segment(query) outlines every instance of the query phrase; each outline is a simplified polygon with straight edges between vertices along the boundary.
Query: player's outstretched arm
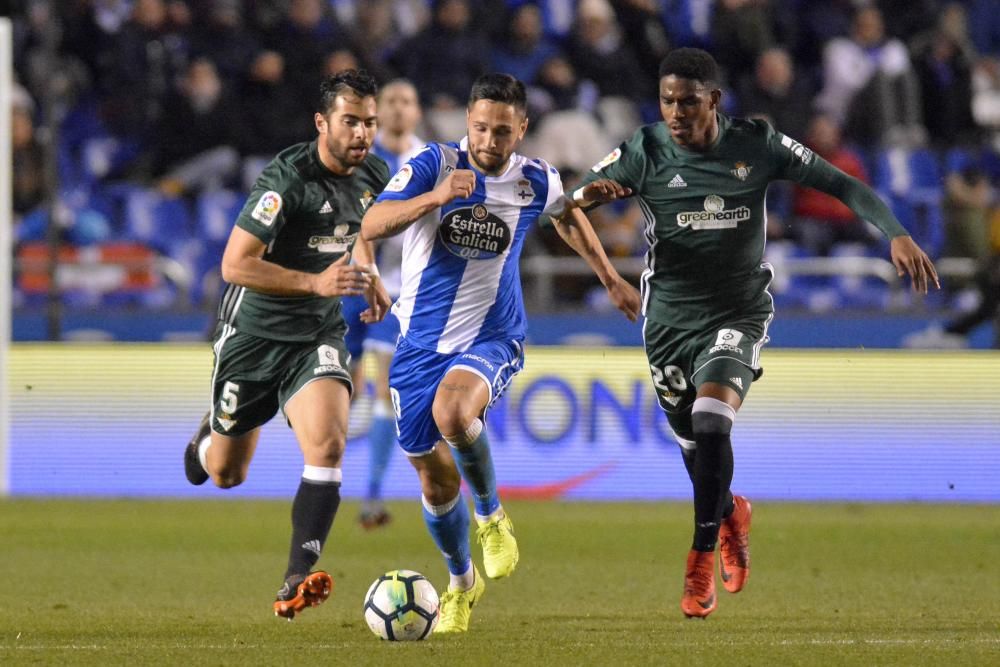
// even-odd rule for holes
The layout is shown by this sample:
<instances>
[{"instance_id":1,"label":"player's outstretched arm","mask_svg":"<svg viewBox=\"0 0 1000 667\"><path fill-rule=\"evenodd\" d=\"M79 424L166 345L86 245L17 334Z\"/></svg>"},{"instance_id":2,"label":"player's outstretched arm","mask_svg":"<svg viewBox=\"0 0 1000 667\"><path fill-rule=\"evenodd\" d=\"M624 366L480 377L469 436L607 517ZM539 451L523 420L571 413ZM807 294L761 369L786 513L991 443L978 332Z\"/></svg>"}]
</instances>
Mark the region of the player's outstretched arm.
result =
<instances>
[{"instance_id":1,"label":"player's outstretched arm","mask_svg":"<svg viewBox=\"0 0 1000 667\"><path fill-rule=\"evenodd\" d=\"M931 282L939 289L940 284L933 262L911 237L886 205L868 185L823 161L816 160L816 165L802 182L838 198L860 218L871 222L890 240L891 258L899 276L909 274L914 291L926 294Z\"/></svg>"},{"instance_id":2,"label":"player's outstretched arm","mask_svg":"<svg viewBox=\"0 0 1000 667\"><path fill-rule=\"evenodd\" d=\"M608 258L589 220L579 208L572 207L560 218L553 218L554 225L561 238L588 263L607 290L612 303L627 316L630 321L636 321L641 310L641 300L638 291L618 274Z\"/></svg>"},{"instance_id":3,"label":"player's outstretched arm","mask_svg":"<svg viewBox=\"0 0 1000 667\"><path fill-rule=\"evenodd\" d=\"M431 211L444 205L457 198L468 198L475 189L475 173L470 170L454 170L432 190L408 199L398 200L383 200L372 205L366 213L362 221L362 239L369 241L385 238L399 234L416 221Z\"/></svg>"},{"instance_id":4,"label":"player's outstretched arm","mask_svg":"<svg viewBox=\"0 0 1000 667\"><path fill-rule=\"evenodd\" d=\"M373 323L383 320L387 313L392 301L381 280L379 271L375 262L375 249L372 243L359 238L353 248L353 257L355 265L363 271L369 278L370 282L364 293L364 297L369 307L360 314L361 321L365 323Z\"/></svg>"},{"instance_id":5,"label":"player's outstretched arm","mask_svg":"<svg viewBox=\"0 0 1000 667\"><path fill-rule=\"evenodd\" d=\"M329 296L360 295L370 284L370 278L359 268L349 264L350 254L346 253L321 273L315 274L288 269L262 259L267 246L259 239L240 227L234 226L222 258L222 275L225 282L246 287L259 292L281 296L306 296L310 295Z\"/></svg>"}]
</instances>

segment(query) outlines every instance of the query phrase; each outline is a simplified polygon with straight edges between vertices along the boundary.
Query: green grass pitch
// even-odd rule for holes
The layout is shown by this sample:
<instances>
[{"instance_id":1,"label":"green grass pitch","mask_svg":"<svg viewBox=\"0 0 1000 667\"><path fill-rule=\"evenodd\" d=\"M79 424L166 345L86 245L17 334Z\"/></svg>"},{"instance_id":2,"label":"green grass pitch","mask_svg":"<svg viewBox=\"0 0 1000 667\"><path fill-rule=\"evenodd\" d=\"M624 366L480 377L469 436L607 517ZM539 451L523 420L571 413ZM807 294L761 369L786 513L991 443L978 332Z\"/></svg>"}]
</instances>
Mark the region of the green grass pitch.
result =
<instances>
[{"instance_id":1,"label":"green grass pitch","mask_svg":"<svg viewBox=\"0 0 1000 667\"><path fill-rule=\"evenodd\" d=\"M365 534L355 523L357 505L345 502L320 565L332 573L337 584L331 601L290 623L271 616L271 604L283 570L288 536L289 502L5 500L0 509L0 665L469 665L926 665L1000 665L1000 506L874 505L754 503L753 572L747 590L733 597L720 589L719 609L706 621L684 620L678 606L684 561L690 537L688 503L509 503L521 547L521 562L513 578L489 583L467 634L409 644L381 642L362 623L361 600L370 582L386 569L407 568L424 572L439 588L447 582L443 564L425 531L417 502L391 503L396 520L388 529Z\"/></svg>"}]
</instances>

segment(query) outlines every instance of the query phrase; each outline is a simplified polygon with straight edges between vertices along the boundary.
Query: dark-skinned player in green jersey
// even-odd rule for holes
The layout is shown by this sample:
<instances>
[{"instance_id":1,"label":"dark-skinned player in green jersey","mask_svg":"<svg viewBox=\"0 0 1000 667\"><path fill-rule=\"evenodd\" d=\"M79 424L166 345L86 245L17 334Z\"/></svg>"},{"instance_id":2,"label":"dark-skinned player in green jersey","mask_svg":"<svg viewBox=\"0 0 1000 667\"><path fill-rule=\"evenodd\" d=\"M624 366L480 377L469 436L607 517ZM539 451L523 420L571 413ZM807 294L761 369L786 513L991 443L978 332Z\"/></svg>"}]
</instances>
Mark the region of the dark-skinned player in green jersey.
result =
<instances>
[{"instance_id":1,"label":"dark-skinned player in green jersey","mask_svg":"<svg viewBox=\"0 0 1000 667\"><path fill-rule=\"evenodd\" d=\"M289 147L277 155L258 178L232 230L222 260L222 275L229 285L220 306L214 346L211 411L184 452L185 474L193 485L211 480L220 488L236 487L246 479L262 426L281 409L301 448L305 465L292 506L292 535L284 581L273 606L274 614L290 620L307 607L319 605L329 596L334 582L325 571L311 571L323 550L340 502L341 465L345 444L351 391L350 356L343 341L347 326L341 311L340 296L364 295L369 307L360 317L368 323L382 319L391 303L374 269L373 248L359 237L362 215L390 178L385 162L370 152L377 128L374 78L363 71L344 70L322 81L315 120L317 139Z\"/></svg>"},{"instance_id":2,"label":"dark-skinned player in green jersey","mask_svg":"<svg viewBox=\"0 0 1000 667\"><path fill-rule=\"evenodd\" d=\"M685 616L705 618L716 609L715 550L720 545L720 576L727 591L735 593L744 587L750 571L749 536L752 504L744 497L732 494L733 452L729 433L751 383L763 374L758 360L773 313L773 301L767 289L774 273L763 257L766 224L765 195L769 182L784 178L834 195L890 238L891 259L900 276L909 274L915 292L926 293L930 284L939 285L934 265L871 189L839 170L796 141L775 130L765 121L730 118L720 113L719 67L709 53L684 47L670 52L660 65L659 101L663 122L645 126L593 168L579 187L607 178L620 185L620 196L636 196L643 211L648 249L642 278L644 342L656 395L678 441L694 492L694 540L687 559L681 608Z\"/></svg>"}]
</instances>

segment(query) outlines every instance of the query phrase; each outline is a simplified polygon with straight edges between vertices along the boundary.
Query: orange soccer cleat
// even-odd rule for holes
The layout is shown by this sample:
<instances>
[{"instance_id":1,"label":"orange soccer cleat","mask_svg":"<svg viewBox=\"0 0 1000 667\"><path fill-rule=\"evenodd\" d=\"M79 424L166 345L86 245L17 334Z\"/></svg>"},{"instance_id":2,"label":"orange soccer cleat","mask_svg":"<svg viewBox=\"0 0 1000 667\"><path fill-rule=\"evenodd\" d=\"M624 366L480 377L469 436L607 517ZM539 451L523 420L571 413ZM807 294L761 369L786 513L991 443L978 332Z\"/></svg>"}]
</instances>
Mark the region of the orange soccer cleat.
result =
<instances>
[{"instance_id":1,"label":"orange soccer cleat","mask_svg":"<svg viewBox=\"0 0 1000 667\"><path fill-rule=\"evenodd\" d=\"M725 589L732 594L742 590L749 577L750 571L749 535L751 524L751 504L748 499L742 496L734 496L734 509L731 515L723 521L719 531L720 573Z\"/></svg>"},{"instance_id":2,"label":"orange soccer cleat","mask_svg":"<svg viewBox=\"0 0 1000 667\"><path fill-rule=\"evenodd\" d=\"M715 552L703 552L692 549L688 555L686 568L684 590L681 601L681 608L684 614L688 617L704 618L714 611L717 605L714 577Z\"/></svg>"},{"instance_id":3,"label":"orange soccer cleat","mask_svg":"<svg viewBox=\"0 0 1000 667\"><path fill-rule=\"evenodd\" d=\"M279 592L273 606L275 615L291 620L300 612L306 608L320 605L329 597L333 588L333 580L328 573L321 571L316 571L302 578L302 575L294 575L289 577Z\"/></svg>"}]
</instances>

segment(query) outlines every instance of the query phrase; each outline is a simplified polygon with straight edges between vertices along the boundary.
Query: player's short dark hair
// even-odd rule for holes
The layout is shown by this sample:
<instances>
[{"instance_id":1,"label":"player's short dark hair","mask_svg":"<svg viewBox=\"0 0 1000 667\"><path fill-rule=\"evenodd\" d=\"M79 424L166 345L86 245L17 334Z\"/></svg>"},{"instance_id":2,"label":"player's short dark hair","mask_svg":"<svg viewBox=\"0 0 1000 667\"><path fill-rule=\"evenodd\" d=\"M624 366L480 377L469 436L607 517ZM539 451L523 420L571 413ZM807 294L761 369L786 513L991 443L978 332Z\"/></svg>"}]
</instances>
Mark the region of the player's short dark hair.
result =
<instances>
[{"instance_id":1,"label":"player's short dark hair","mask_svg":"<svg viewBox=\"0 0 1000 667\"><path fill-rule=\"evenodd\" d=\"M718 65L712 55L702 49L692 48L679 48L669 52L661 62L659 68L659 79L671 75L682 78L700 82L706 85L719 85L719 70Z\"/></svg>"},{"instance_id":2,"label":"player's short dark hair","mask_svg":"<svg viewBox=\"0 0 1000 667\"><path fill-rule=\"evenodd\" d=\"M480 76L473 84L469 96L468 104L469 108L478 101L483 99L511 105L520 111L525 112L527 105L527 96L524 84L516 78L508 74L498 73L491 73Z\"/></svg>"},{"instance_id":3,"label":"player's short dark hair","mask_svg":"<svg viewBox=\"0 0 1000 667\"><path fill-rule=\"evenodd\" d=\"M325 78L321 83L318 112L325 116L333 109L336 97L346 95L349 91L361 97L376 96L378 89L376 81L366 70L347 69L338 72Z\"/></svg>"}]
</instances>

